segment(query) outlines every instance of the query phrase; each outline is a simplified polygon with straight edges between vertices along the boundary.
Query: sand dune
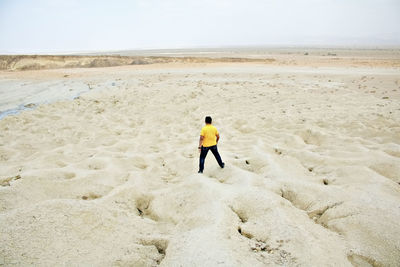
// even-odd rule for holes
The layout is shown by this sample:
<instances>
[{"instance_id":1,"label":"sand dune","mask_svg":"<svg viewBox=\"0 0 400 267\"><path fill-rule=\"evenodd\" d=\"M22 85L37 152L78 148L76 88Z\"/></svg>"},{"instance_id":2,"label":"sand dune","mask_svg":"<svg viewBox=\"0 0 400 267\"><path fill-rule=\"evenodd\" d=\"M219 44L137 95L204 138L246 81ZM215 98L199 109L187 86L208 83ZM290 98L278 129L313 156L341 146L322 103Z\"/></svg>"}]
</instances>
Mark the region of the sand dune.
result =
<instances>
[{"instance_id":1,"label":"sand dune","mask_svg":"<svg viewBox=\"0 0 400 267\"><path fill-rule=\"evenodd\" d=\"M65 81L82 84L92 80L93 88L73 100L64 100L42 105L14 116L4 117L0 123L0 263L5 265L142 266L277 266L397 266L400 261L400 98L399 69L386 67L362 68L349 66L343 67L273 66L256 63L206 64L202 63L131 66L91 69L68 69L0 73L13 84L51 80L61 93ZM220 169L211 154L206 158L205 174L197 174L198 162L197 140L205 115L211 115L221 134L219 149L227 168Z\"/></svg>"}]
</instances>

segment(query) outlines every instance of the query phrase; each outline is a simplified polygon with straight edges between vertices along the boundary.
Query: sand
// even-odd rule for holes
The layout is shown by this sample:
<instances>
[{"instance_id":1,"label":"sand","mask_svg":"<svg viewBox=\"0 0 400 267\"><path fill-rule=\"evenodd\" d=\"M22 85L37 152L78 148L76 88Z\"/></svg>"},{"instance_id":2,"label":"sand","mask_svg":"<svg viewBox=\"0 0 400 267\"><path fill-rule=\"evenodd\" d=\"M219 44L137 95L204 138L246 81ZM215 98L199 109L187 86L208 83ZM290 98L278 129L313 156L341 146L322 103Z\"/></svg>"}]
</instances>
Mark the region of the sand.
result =
<instances>
[{"instance_id":1,"label":"sand","mask_svg":"<svg viewBox=\"0 0 400 267\"><path fill-rule=\"evenodd\" d=\"M355 66L343 63L331 66L315 61L311 66L305 57L299 55L294 58L297 64L225 63L175 63L111 67L107 68L41 70L18 72L0 71L1 111L32 103L43 103L31 109L0 119L0 265L11 266L157 266L398 266L400 257L400 69L391 63L374 65L374 60L362 59L369 64ZM212 155L207 156L204 174L198 174L198 137L206 115L212 116L221 136L218 148L227 167L220 169Z\"/></svg>"}]
</instances>

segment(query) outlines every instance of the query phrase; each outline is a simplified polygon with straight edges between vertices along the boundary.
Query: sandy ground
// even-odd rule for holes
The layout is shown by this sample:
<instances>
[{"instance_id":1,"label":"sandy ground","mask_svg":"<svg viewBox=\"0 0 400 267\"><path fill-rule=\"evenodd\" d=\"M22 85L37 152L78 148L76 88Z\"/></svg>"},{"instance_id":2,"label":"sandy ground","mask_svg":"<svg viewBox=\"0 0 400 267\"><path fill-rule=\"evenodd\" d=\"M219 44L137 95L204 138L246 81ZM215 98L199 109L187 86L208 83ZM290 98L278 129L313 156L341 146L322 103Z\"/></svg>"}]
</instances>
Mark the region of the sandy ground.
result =
<instances>
[{"instance_id":1,"label":"sandy ground","mask_svg":"<svg viewBox=\"0 0 400 267\"><path fill-rule=\"evenodd\" d=\"M40 101L54 101L62 94L66 99L83 92L79 98L46 104L0 120L0 265L17 266L252 266L399 266L400 255L400 70L391 66L363 67L342 66L330 67L270 65L251 63L224 64L173 64L86 69L66 69L0 73L2 93L0 104L3 110L37 101L37 88L43 88ZM204 174L198 174L198 137L205 115L211 115L221 135L219 150L227 167L220 169L212 155L208 154Z\"/></svg>"}]
</instances>

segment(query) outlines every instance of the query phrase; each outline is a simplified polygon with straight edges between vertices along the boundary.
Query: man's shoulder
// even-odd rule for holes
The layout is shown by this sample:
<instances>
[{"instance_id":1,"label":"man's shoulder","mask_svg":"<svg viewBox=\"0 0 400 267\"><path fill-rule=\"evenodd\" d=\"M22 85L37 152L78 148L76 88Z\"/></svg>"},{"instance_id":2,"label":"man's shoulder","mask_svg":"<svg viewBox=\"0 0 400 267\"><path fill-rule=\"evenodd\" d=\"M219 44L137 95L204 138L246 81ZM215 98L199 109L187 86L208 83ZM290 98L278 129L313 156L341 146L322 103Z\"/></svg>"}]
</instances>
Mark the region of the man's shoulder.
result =
<instances>
[{"instance_id":1,"label":"man's shoulder","mask_svg":"<svg viewBox=\"0 0 400 267\"><path fill-rule=\"evenodd\" d=\"M217 131L216 127L212 125L206 125L202 127L202 131L207 130L212 130Z\"/></svg>"},{"instance_id":2,"label":"man's shoulder","mask_svg":"<svg viewBox=\"0 0 400 267\"><path fill-rule=\"evenodd\" d=\"M210 125L211 127L209 128L213 130L211 131L218 132L216 127L212 125Z\"/></svg>"}]
</instances>

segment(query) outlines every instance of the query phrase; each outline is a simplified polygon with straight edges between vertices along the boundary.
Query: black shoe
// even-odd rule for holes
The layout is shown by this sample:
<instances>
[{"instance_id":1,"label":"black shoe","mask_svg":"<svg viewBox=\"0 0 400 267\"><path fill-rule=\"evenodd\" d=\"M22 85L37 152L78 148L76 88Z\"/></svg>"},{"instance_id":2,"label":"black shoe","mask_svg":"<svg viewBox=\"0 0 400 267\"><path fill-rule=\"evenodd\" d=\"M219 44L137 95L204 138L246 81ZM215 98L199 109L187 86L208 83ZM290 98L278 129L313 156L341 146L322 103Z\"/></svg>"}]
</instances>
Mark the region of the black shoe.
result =
<instances>
[{"instance_id":1,"label":"black shoe","mask_svg":"<svg viewBox=\"0 0 400 267\"><path fill-rule=\"evenodd\" d=\"M225 164L226 163L221 163L223 164L219 167L224 168Z\"/></svg>"},{"instance_id":2,"label":"black shoe","mask_svg":"<svg viewBox=\"0 0 400 267\"><path fill-rule=\"evenodd\" d=\"M198 173L203 173L203 171L199 170Z\"/></svg>"}]
</instances>

